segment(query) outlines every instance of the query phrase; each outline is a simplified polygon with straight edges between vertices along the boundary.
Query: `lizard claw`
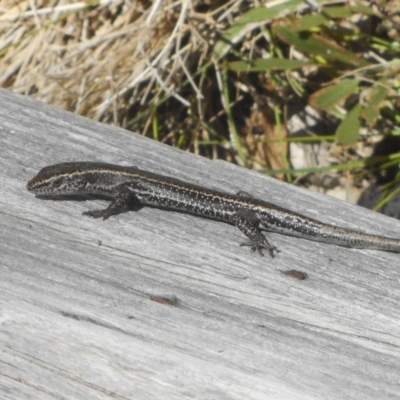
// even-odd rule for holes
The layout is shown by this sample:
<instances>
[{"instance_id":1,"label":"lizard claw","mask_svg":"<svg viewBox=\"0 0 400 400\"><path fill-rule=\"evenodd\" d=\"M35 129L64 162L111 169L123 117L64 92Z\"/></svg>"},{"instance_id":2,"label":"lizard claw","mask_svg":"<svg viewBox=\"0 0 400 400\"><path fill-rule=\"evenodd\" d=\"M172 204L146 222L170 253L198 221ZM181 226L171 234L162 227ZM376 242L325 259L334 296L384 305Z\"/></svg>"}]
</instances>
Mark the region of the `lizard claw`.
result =
<instances>
[{"instance_id":1,"label":"lizard claw","mask_svg":"<svg viewBox=\"0 0 400 400\"><path fill-rule=\"evenodd\" d=\"M266 241L261 243L249 242L245 242L241 243L241 247L245 246L249 246L251 247L251 251L253 254L256 250L261 256L265 256L262 250L265 249L267 250L270 257L274 259L275 253L275 252L279 252L279 251L276 247L271 245L267 242Z\"/></svg>"}]
</instances>

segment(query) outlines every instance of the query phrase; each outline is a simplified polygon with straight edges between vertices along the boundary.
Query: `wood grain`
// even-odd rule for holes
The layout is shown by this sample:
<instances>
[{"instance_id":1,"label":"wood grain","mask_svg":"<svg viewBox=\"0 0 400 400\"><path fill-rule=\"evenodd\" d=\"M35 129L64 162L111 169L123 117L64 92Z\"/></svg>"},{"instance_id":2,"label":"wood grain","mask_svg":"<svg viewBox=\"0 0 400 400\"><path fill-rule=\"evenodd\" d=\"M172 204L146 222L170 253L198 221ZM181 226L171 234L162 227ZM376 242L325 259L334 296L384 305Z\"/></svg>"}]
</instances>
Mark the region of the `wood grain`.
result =
<instances>
[{"instance_id":1,"label":"wood grain","mask_svg":"<svg viewBox=\"0 0 400 400\"><path fill-rule=\"evenodd\" d=\"M64 161L99 161L135 166L234 193L243 190L263 199L323 221L385 235L400 236L400 222L316 193L311 193L221 161L213 162L160 144L124 130L94 122L4 90L0 91L0 393L2 399L274 399L394 399L400 394L400 255L370 250L354 250L272 234L268 237L281 251L275 259L262 258L238 246L245 237L232 226L187 215L146 208L102 221L83 217L81 212L104 206L104 202L39 201L25 190L26 183L44 166ZM308 274L305 280L292 279L280 272L295 269Z\"/></svg>"}]
</instances>

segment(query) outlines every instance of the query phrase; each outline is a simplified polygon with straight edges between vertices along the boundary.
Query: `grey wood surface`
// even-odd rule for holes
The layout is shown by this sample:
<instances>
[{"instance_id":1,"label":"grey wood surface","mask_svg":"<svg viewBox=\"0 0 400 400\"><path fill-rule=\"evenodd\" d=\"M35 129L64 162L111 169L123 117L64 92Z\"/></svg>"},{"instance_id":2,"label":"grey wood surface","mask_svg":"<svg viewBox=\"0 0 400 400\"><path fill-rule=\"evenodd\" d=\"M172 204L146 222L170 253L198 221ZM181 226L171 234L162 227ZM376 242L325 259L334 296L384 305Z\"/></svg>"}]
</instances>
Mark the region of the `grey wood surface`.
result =
<instances>
[{"instance_id":1,"label":"grey wood surface","mask_svg":"<svg viewBox=\"0 0 400 400\"><path fill-rule=\"evenodd\" d=\"M66 161L99 161L131 165L234 193L241 189L263 199L327 222L400 238L400 222L322 195L305 191L224 162L213 162L163 145L121 129L100 124L0 89L0 399L393 399L400 397L400 255L370 250L354 250L272 234L268 237L281 251L275 259L263 258L238 245L245 239L239 230L229 225L188 215L146 208L101 221L81 216L83 211L106 206L104 201L85 202L43 201L28 193L24 186L43 166ZM308 279L300 281L280 273L291 268L308 273ZM176 305L160 303L154 296L176 298Z\"/></svg>"}]
</instances>

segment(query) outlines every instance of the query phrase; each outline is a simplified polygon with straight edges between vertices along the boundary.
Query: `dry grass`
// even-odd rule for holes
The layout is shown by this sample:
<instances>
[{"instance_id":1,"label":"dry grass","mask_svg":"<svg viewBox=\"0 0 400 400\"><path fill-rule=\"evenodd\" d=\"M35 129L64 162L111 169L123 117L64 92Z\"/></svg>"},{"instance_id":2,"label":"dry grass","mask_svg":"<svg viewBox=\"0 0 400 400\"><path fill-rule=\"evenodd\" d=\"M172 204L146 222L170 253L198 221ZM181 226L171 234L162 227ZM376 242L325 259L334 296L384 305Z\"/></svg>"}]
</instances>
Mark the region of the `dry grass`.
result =
<instances>
[{"instance_id":1,"label":"dry grass","mask_svg":"<svg viewBox=\"0 0 400 400\"><path fill-rule=\"evenodd\" d=\"M8 11L0 17L2 36L0 46L3 55L2 64L6 66L1 77L4 86L39 99L92 118L116 124L123 124L126 120L132 97L140 96L142 104L153 91L152 87L156 81L167 92L173 91L170 76L161 77L158 71L172 71L172 63L177 63L184 54L173 59L171 55L179 39L187 31L184 25L187 9L178 2L166 1L161 9L158 2L152 7L150 1L98 1L73 3L60 1L32 1L26 2L2 2L1 8Z\"/></svg>"},{"instance_id":2,"label":"dry grass","mask_svg":"<svg viewBox=\"0 0 400 400\"><path fill-rule=\"evenodd\" d=\"M197 104L198 118L219 119L219 115L209 115L210 82L200 76L199 71L209 59L210 43L207 36L227 24L227 19L231 18L246 6L245 2L224 2L222 12L218 7L218 2L213 2L214 8L204 2L182 1L108 0L86 2L40 1L31 0L22 2L4 1L0 2L0 25L1 85L80 114L108 123L125 126L134 118L144 112L139 124L129 124L144 134L160 135L158 139L173 144L183 140L178 132L187 127L185 120L196 100L203 100ZM155 126L157 118L161 118L166 122L159 133ZM185 139L184 148L190 148L199 138ZM197 12L196 8L205 7L206 13ZM160 104L168 101L168 109L164 106L161 111ZM223 11L225 16L216 19ZM208 133L201 134L208 139ZM166 136L164 130L170 130Z\"/></svg>"}]
</instances>

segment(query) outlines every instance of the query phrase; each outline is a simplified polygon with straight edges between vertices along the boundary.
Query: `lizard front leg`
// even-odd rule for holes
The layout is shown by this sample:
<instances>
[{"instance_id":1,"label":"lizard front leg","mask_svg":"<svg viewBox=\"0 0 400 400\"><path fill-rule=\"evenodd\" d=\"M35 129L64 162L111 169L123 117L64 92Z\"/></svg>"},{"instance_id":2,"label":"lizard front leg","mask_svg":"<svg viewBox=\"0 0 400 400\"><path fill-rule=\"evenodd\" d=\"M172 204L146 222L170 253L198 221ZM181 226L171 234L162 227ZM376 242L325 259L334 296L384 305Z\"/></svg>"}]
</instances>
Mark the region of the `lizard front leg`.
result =
<instances>
[{"instance_id":1,"label":"lizard front leg","mask_svg":"<svg viewBox=\"0 0 400 400\"><path fill-rule=\"evenodd\" d=\"M130 188L126 185L121 185L116 188L117 195L113 199L107 208L84 212L83 214L95 218L102 218L105 220L112 216L132 210L136 211L140 208L137 200L134 194Z\"/></svg>"}]
</instances>

